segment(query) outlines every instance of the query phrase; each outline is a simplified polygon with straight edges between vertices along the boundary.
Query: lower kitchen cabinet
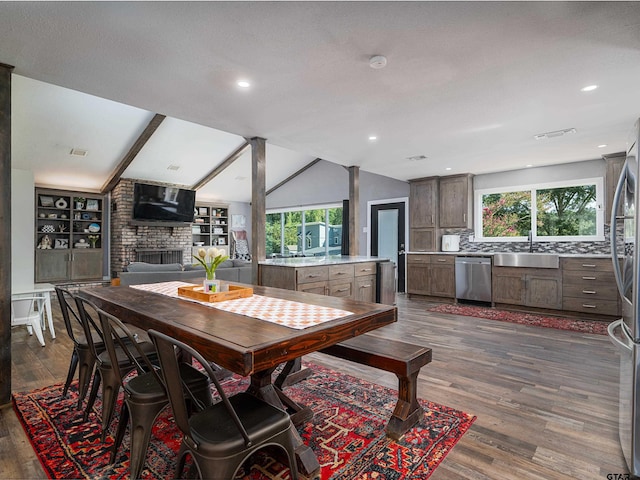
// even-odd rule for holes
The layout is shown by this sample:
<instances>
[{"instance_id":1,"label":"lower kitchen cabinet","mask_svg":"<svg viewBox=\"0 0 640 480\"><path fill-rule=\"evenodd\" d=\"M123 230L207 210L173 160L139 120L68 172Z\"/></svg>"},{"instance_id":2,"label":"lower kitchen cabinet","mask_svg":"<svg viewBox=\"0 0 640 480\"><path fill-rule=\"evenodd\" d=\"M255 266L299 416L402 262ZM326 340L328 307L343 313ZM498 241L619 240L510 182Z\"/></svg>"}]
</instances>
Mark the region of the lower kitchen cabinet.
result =
<instances>
[{"instance_id":1,"label":"lower kitchen cabinet","mask_svg":"<svg viewBox=\"0 0 640 480\"><path fill-rule=\"evenodd\" d=\"M411 294L449 298L455 298L455 255L410 255L407 256L407 293Z\"/></svg>"},{"instance_id":2,"label":"lower kitchen cabinet","mask_svg":"<svg viewBox=\"0 0 640 480\"><path fill-rule=\"evenodd\" d=\"M549 309L562 309L562 269L527 268L519 267L494 267L492 271L492 297L493 303L499 303Z\"/></svg>"},{"instance_id":3,"label":"lower kitchen cabinet","mask_svg":"<svg viewBox=\"0 0 640 480\"><path fill-rule=\"evenodd\" d=\"M611 260L607 258L562 258L563 278L563 310L570 311L603 315L617 316L621 314L620 302Z\"/></svg>"}]
</instances>

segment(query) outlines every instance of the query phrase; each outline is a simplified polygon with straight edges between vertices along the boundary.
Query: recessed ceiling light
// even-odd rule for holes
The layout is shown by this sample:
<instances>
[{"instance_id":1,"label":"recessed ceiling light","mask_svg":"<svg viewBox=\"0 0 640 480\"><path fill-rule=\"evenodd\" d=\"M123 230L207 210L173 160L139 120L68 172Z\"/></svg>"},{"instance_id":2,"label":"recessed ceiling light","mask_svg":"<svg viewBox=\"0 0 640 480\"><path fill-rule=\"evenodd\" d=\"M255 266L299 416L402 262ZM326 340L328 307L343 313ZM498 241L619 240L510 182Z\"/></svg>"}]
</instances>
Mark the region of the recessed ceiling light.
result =
<instances>
[{"instance_id":1,"label":"recessed ceiling light","mask_svg":"<svg viewBox=\"0 0 640 480\"><path fill-rule=\"evenodd\" d=\"M384 68L387 64L387 59L385 56L381 55L374 55L376 56L372 56L369 60L370 67L374 69L380 69Z\"/></svg>"},{"instance_id":2,"label":"recessed ceiling light","mask_svg":"<svg viewBox=\"0 0 640 480\"><path fill-rule=\"evenodd\" d=\"M588 85L590 86L586 86L581 89L582 92L587 92L592 91L598 88L598 85Z\"/></svg>"},{"instance_id":3,"label":"recessed ceiling light","mask_svg":"<svg viewBox=\"0 0 640 480\"><path fill-rule=\"evenodd\" d=\"M450 167L446 167L445 170L448 171L452 170L452 168Z\"/></svg>"},{"instance_id":4,"label":"recessed ceiling light","mask_svg":"<svg viewBox=\"0 0 640 480\"><path fill-rule=\"evenodd\" d=\"M526 168L530 168L534 166L532 164L528 164L527 163Z\"/></svg>"},{"instance_id":5,"label":"recessed ceiling light","mask_svg":"<svg viewBox=\"0 0 640 480\"><path fill-rule=\"evenodd\" d=\"M377 140L378 137L375 135L371 135L367 138L371 141L373 141Z\"/></svg>"},{"instance_id":6,"label":"recessed ceiling light","mask_svg":"<svg viewBox=\"0 0 640 480\"><path fill-rule=\"evenodd\" d=\"M242 88L248 88L250 87L250 83L249 82L244 80L241 80L237 82L237 85Z\"/></svg>"},{"instance_id":7,"label":"recessed ceiling light","mask_svg":"<svg viewBox=\"0 0 640 480\"><path fill-rule=\"evenodd\" d=\"M604 148L608 146L607 144L601 144L596 147L598 148Z\"/></svg>"}]
</instances>

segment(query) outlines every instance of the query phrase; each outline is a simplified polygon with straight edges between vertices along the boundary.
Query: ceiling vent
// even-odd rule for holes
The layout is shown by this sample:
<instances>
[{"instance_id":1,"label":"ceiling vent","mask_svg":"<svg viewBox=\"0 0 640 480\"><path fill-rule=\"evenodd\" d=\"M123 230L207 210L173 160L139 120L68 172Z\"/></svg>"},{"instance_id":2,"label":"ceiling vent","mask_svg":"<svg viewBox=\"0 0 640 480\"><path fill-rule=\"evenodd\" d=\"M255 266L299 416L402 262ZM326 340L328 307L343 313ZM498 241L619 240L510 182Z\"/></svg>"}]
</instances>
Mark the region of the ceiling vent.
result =
<instances>
[{"instance_id":1,"label":"ceiling vent","mask_svg":"<svg viewBox=\"0 0 640 480\"><path fill-rule=\"evenodd\" d=\"M422 161L427 159L428 157L424 155L414 155L416 156L411 156L406 158L407 160L412 161Z\"/></svg>"},{"instance_id":2,"label":"ceiling vent","mask_svg":"<svg viewBox=\"0 0 640 480\"><path fill-rule=\"evenodd\" d=\"M553 138L562 136L566 134L575 133L578 131L574 128L568 128L570 129L565 129L556 131L548 132L535 135L534 136L534 140L539 140L549 138Z\"/></svg>"},{"instance_id":3,"label":"ceiling vent","mask_svg":"<svg viewBox=\"0 0 640 480\"><path fill-rule=\"evenodd\" d=\"M176 171L180 169L181 167L178 165L169 165L167 168L167 170Z\"/></svg>"},{"instance_id":4,"label":"ceiling vent","mask_svg":"<svg viewBox=\"0 0 640 480\"><path fill-rule=\"evenodd\" d=\"M74 156L85 157L88 155L88 150L77 148L72 148L70 152L70 155Z\"/></svg>"}]
</instances>

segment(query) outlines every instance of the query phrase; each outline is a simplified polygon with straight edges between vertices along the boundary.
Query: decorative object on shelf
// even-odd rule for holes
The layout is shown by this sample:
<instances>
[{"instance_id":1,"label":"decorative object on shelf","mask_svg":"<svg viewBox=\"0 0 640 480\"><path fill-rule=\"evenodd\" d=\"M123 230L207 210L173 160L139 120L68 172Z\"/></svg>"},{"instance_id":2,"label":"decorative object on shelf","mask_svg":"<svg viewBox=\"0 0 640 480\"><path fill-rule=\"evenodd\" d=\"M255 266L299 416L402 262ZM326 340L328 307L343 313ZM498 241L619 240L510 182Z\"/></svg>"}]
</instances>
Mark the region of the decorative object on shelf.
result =
<instances>
[{"instance_id":1,"label":"decorative object on shelf","mask_svg":"<svg viewBox=\"0 0 640 480\"><path fill-rule=\"evenodd\" d=\"M42 212L40 214L39 212L39 217L41 218L45 218L46 216L46 214Z\"/></svg>"},{"instance_id":2,"label":"decorative object on shelf","mask_svg":"<svg viewBox=\"0 0 640 480\"><path fill-rule=\"evenodd\" d=\"M100 231L100 225L96 224L98 223L93 223L88 226L88 228L89 232L94 233L96 233Z\"/></svg>"},{"instance_id":3,"label":"decorative object on shelf","mask_svg":"<svg viewBox=\"0 0 640 480\"><path fill-rule=\"evenodd\" d=\"M194 242L194 246L204 246L204 244L205 242L200 241L198 242Z\"/></svg>"},{"instance_id":4,"label":"decorative object on shelf","mask_svg":"<svg viewBox=\"0 0 640 480\"><path fill-rule=\"evenodd\" d=\"M57 219L57 214L53 213L52 214L48 214L47 218L52 219Z\"/></svg>"},{"instance_id":5,"label":"decorative object on shelf","mask_svg":"<svg viewBox=\"0 0 640 480\"><path fill-rule=\"evenodd\" d=\"M88 199L86 202L86 210L88 210L97 211L99 206L98 200L96 199Z\"/></svg>"},{"instance_id":6,"label":"decorative object on shelf","mask_svg":"<svg viewBox=\"0 0 640 480\"><path fill-rule=\"evenodd\" d=\"M90 214L86 213L82 213L81 218L84 220L90 220L91 216Z\"/></svg>"},{"instance_id":7,"label":"decorative object on shelf","mask_svg":"<svg viewBox=\"0 0 640 480\"><path fill-rule=\"evenodd\" d=\"M46 233L53 233L55 232L55 228L54 225L46 224L48 225L43 225L41 229L41 232Z\"/></svg>"},{"instance_id":8,"label":"decorative object on shelf","mask_svg":"<svg viewBox=\"0 0 640 480\"><path fill-rule=\"evenodd\" d=\"M96 248L96 244L100 237L98 236L100 235L90 235L87 237L91 245L91 248Z\"/></svg>"},{"instance_id":9,"label":"decorative object on shelf","mask_svg":"<svg viewBox=\"0 0 640 480\"><path fill-rule=\"evenodd\" d=\"M55 206L60 209L66 209L68 205L65 199L64 198L60 198L55 202Z\"/></svg>"},{"instance_id":10,"label":"decorative object on shelf","mask_svg":"<svg viewBox=\"0 0 640 480\"><path fill-rule=\"evenodd\" d=\"M207 250L199 247L197 256L193 255L197 262L204 267L206 275L203 285L205 293L213 293L219 291L219 282L215 280L215 271L220 264L229 258L223 250L212 247Z\"/></svg>"},{"instance_id":11,"label":"decorative object on shelf","mask_svg":"<svg viewBox=\"0 0 640 480\"><path fill-rule=\"evenodd\" d=\"M75 197L74 200L75 204L75 208L78 210L80 210L84 208L86 199L83 197Z\"/></svg>"},{"instance_id":12,"label":"decorative object on shelf","mask_svg":"<svg viewBox=\"0 0 640 480\"><path fill-rule=\"evenodd\" d=\"M199 207L198 212L199 215L203 216L207 216L208 212L206 207Z\"/></svg>"},{"instance_id":13,"label":"decorative object on shelf","mask_svg":"<svg viewBox=\"0 0 640 480\"><path fill-rule=\"evenodd\" d=\"M67 227L66 225L62 224L61 223L58 227L58 231L61 233L64 233L66 231Z\"/></svg>"},{"instance_id":14,"label":"decorative object on shelf","mask_svg":"<svg viewBox=\"0 0 640 480\"><path fill-rule=\"evenodd\" d=\"M69 240L68 239L57 238L55 241L54 248L57 249L67 249Z\"/></svg>"},{"instance_id":15,"label":"decorative object on shelf","mask_svg":"<svg viewBox=\"0 0 640 480\"><path fill-rule=\"evenodd\" d=\"M53 197L49 196L40 196L40 202L42 207L52 207L54 206L54 202Z\"/></svg>"},{"instance_id":16,"label":"decorative object on shelf","mask_svg":"<svg viewBox=\"0 0 640 480\"><path fill-rule=\"evenodd\" d=\"M62 219L66 219L68 218L66 214L61 214L60 217Z\"/></svg>"},{"instance_id":17,"label":"decorative object on shelf","mask_svg":"<svg viewBox=\"0 0 640 480\"><path fill-rule=\"evenodd\" d=\"M44 235L40 240L39 244L38 244L37 248L43 250L52 249L50 237L48 235Z\"/></svg>"},{"instance_id":18,"label":"decorative object on shelf","mask_svg":"<svg viewBox=\"0 0 640 480\"><path fill-rule=\"evenodd\" d=\"M77 248L88 248L89 246L89 245L83 237L82 239L78 239L80 240L74 244L74 247Z\"/></svg>"}]
</instances>

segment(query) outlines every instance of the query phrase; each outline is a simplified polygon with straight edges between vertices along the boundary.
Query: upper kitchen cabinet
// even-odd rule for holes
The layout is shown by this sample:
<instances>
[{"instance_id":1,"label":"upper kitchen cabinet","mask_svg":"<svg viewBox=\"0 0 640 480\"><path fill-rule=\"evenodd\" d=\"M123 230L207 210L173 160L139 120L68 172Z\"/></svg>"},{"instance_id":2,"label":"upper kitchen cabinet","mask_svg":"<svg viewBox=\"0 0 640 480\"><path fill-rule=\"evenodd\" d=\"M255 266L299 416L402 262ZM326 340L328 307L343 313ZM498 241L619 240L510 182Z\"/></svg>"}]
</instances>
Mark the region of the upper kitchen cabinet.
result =
<instances>
[{"instance_id":1,"label":"upper kitchen cabinet","mask_svg":"<svg viewBox=\"0 0 640 480\"><path fill-rule=\"evenodd\" d=\"M429 228L437 226L438 218L438 177L432 177L410 181L410 203L409 207L410 213L410 224L412 228Z\"/></svg>"},{"instance_id":2,"label":"upper kitchen cabinet","mask_svg":"<svg viewBox=\"0 0 640 480\"><path fill-rule=\"evenodd\" d=\"M621 152L608 155L602 155L606 165L605 174L605 194L606 198L605 213L605 223L609 226L612 222L611 215L611 211L613 203L613 199L617 185L618 180L622 171L623 166L626 159L626 152ZM623 215L622 210L622 203L619 208L621 208L617 215Z\"/></svg>"},{"instance_id":3,"label":"upper kitchen cabinet","mask_svg":"<svg viewBox=\"0 0 640 480\"><path fill-rule=\"evenodd\" d=\"M469 174L462 174L444 177L440 177L439 182L439 228L472 228L473 212L473 175Z\"/></svg>"}]
</instances>

